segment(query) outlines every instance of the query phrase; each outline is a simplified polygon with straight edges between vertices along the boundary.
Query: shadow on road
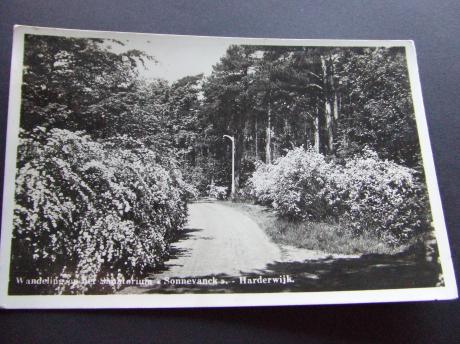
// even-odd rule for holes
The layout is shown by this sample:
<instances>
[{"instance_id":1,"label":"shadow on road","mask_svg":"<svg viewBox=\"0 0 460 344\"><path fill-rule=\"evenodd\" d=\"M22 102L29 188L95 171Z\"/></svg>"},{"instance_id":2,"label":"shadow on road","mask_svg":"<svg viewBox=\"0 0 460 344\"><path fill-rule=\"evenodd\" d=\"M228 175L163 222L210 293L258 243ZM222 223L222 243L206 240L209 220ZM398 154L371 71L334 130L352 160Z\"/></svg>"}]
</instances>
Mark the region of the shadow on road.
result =
<instances>
[{"instance_id":1,"label":"shadow on road","mask_svg":"<svg viewBox=\"0 0 460 344\"><path fill-rule=\"evenodd\" d=\"M157 275L169 271L172 267L177 266L183 266L179 264L175 264L178 258L183 257L190 257L192 253L190 249L183 248L176 244L184 241L197 240L212 240L213 237L198 235L199 232L203 231L203 229L195 228L185 228L177 233L170 248L167 256L164 263L153 270L153 273L148 277L153 278Z\"/></svg>"},{"instance_id":2,"label":"shadow on road","mask_svg":"<svg viewBox=\"0 0 460 344\"><path fill-rule=\"evenodd\" d=\"M328 258L319 260L300 262L275 262L267 265L265 270L254 273L247 273L241 272L241 276L231 276L224 274L220 274L209 276L178 276L146 290L147 293L222 293L287 292L303 292L389 289L435 287L441 272L438 263L426 261L422 256L410 253L404 253L397 255L366 255L359 258ZM256 279L265 278L278 278L282 276L290 276L294 283L258 283ZM200 280L209 280L213 278L221 282L215 285L209 284L196 284ZM249 284L248 281L255 281Z\"/></svg>"},{"instance_id":3,"label":"shadow on road","mask_svg":"<svg viewBox=\"0 0 460 344\"><path fill-rule=\"evenodd\" d=\"M175 243L186 240L190 240L195 234L200 232L204 230L203 229L195 228L184 228L184 229L178 232L174 238L173 242ZM204 238L200 236L198 236L201 238Z\"/></svg>"},{"instance_id":4,"label":"shadow on road","mask_svg":"<svg viewBox=\"0 0 460 344\"><path fill-rule=\"evenodd\" d=\"M421 257L406 255L365 255L360 258L336 259L330 258L307 262L274 263L267 266L267 270L275 274L288 274L295 276L296 282L293 291L339 291L348 290L413 288L434 287L438 281L438 277L441 271L437 262L429 262Z\"/></svg>"},{"instance_id":5,"label":"shadow on road","mask_svg":"<svg viewBox=\"0 0 460 344\"><path fill-rule=\"evenodd\" d=\"M223 263L217 271L221 273L212 275L189 275L196 271L216 271L203 269L185 269L183 262L197 252L192 252L197 246L201 249L207 249L207 245L186 245L198 240L211 240L215 238L205 236L205 229L191 227L179 232L171 247L170 253L163 265L147 277L155 283L140 287L132 293L242 293L275 292L305 292L390 289L434 287L443 282L440 278L441 268L436 259L429 260L424 245L415 245L405 252L393 255L382 255L376 254L364 255L358 258L335 258L331 256L321 259L298 261L273 261L267 264L262 270L253 271L239 271L238 275L229 275L223 272L236 270L226 268L233 265L236 258L225 251L215 251L212 256L206 255L204 259L194 262L193 267L209 264L213 264L212 257L219 258ZM208 245L213 245L212 241Z\"/></svg>"}]
</instances>

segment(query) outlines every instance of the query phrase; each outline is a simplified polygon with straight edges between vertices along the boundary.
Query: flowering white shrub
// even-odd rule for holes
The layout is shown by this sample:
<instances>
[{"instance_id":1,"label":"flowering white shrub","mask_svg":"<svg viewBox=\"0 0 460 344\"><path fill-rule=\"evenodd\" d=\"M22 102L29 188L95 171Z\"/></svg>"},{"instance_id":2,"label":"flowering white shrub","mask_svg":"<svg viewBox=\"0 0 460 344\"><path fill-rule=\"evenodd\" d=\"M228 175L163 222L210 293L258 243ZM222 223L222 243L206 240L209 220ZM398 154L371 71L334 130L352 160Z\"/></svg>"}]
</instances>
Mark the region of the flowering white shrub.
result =
<instances>
[{"instance_id":1,"label":"flowering white shrub","mask_svg":"<svg viewBox=\"0 0 460 344\"><path fill-rule=\"evenodd\" d=\"M208 194L210 198L212 198L222 200L227 198L228 187L222 186L218 186L213 183L208 186Z\"/></svg>"},{"instance_id":2,"label":"flowering white shrub","mask_svg":"<svg viewBox=\"0 0 460 344\"><path fill-rule=\"evenodd\" d=\"M341 190L342 198L346 210L345 217L349 225L357 231L372 230L384 237L388 241L393 242L407 240L416 233L426 228L431 221L429 217L428 202L426 191L422 184L414 176L416 171L387 160L382 160L378 158L377 154L371 151L367 151L363 155L347 161L341 177L337 182Z\"/></svg>"},{"instance_id":3,"label":"flowering white shrub","mask_svg":"<svg viewBox=\"0 0 460 344\"><path fill-rule=\"evenodd\" d=\"M375 153L369 151L348 160L345 166L326 160L323 155L310 150L305 151L302 147L291 150L286 156L277 160L273 165L259 164L249 182L252 196L260 203L272 206L279 215L296 220L311 220L315 221L334 220L356 232L371 231L386 241L395 243L406 240L426 227L429 222L427 209L428 205L425 190L420 182L414 177L416 171L389 161L379 159Z\"/></svg>"},{"instance_id":4,"label":"flowering white shrub","mask_svg":"<svg viewBox=\"0 0 460 344\"><path fill-rule=\"evenodd\" d=\"M326 216L328 195L330 193L328 181L329 181L328 175L333 169L333 165L325 160L324 156L311 150L306 151L300 147L289 151L287 155L277 160L274 165L259 164L250 181L253 194L260 203L271 205L281 216L288 216L295 219L305 219L320 220Z\"/></svg>"},{"instance_id":5,"label":"flowering white shrub","mask_svg":"<svg viewBox=\"0 0 460 344\"><path fill-rule=\"evenodd\" d=\"M278 160L272 165L259 162L256 163L256 169L253 174L248 181L247 186L250 190L250 194L261 204L268 205L272 205L275 197L275 191L277 178L279 174Z\"/></svg>"},{"instance_id":6,"label":"flowering white shrub","mask_svg":"<svg viewBox=\"0 0 460 344\"><path fill-rule=\"evenodd\" d=\"M91 290L93 281L105 278L131 278L141 275L161 262L167 250L169 242L177 230L181 229L186 220L186 185L177 169L163 166L157 162L155 153L141 146L133 150L96 142L79 132L57 129L53 129L48 132L38 128L32 136L21 140L20 153L23 165L19 167L16 183L16 207L14 217L14 231L12 268L16 275L33 278L54 276L72 281L57 288L61 292L82 293Z\"/></svg>"}]
</instances>

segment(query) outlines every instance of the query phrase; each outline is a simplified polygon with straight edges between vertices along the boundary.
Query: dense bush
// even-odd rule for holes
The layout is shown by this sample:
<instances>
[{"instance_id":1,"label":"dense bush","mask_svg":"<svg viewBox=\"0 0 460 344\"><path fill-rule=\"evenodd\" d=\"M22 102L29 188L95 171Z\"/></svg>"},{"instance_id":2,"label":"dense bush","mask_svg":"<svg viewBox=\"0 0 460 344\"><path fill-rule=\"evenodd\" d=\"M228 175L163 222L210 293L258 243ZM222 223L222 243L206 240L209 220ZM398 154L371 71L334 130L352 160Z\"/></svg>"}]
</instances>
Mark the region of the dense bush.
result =
<instances>
[{"instance_id":1,"label":"dense bush","mask_svg":"<svg viewBox=\"0 0 460 344\"><path fill-rule=\"evenodd\" d=\"M298 219L307 219L318 220L324 217L325 205L323 204L326 200L325 194L327 190L327 175L332 169L330 164L325 161L323 155L310 151L306 152L301 148L297 148L288 152L286 156L277 160L275 164L271 165L260 163L250 180L252 186L253 194L260 203L271 205L282 215Z\"/></svg>"},{"instance_id":2,"label":"dense bush","mask_svg":"<svg viewBox=\"0 0 460 344\"><path fill-rule=\"evenodd\" d=\"M210 198L222 200L227 198L228 191L228 187L215 185L214 183L213 183L208 186L208 195Z\"/></svg>"},{"instance_id":3,"label":"dense bush","mask_svg":"<svg viewBox=\"0 0 460 344\"><path fill-rule=\"evenodd\" d=\"M411 169L386 160L382 160L373 152L367 151L348 160L346 164L342 165L326 160L322 154L296 147L285 156L277 160L273 165L259 164L250 181L252 196L260 203L272 206L280 216L287 217L294 220L333 221L338 222L355 232L373 232L387 242L403 242L425 228L429 222L426 193L421 183L414 178L415 171Z\"/></svg>"},{"instance_id":4,"label":"dense bush","mask_svg":"<svg viewBox=\"0 0 460 344\"><path fill-rule=\"evenodd\" d=\"M338 181L342 196L341 201L346 207L345 217L349 225L356 230L364 229L373 230L385 237L389 241L404 241L427 227L431 220L429 215L427 194L424 186L413 176L417 174L416 171L387 160L380 160L376 153L367 151L362 155L349 160L342 171L342 176Z\"/></svg>"},{"instance_id":5,"label":"dense bush","mask_svg":"<svg viewBox=\"0 0 460 344\"><path fill-rule=\"evenodd\" d=\"M12 264L14 275L32 278L53 276L69 281L57 289L61 292L79 293L91 291L92 281L104 278L126 278L138 277L162 261L171 238L186 222L186 185L177 169L162 166L154 152L139 145L135 148L124 148L109 142L104 144L96 142L79 132L57 129L53 129L48 132L37 127L33 134L21 139L19 150L22 162L16 180L16 207L14 217L14 232Z\"/></svg>"}]
</instances>

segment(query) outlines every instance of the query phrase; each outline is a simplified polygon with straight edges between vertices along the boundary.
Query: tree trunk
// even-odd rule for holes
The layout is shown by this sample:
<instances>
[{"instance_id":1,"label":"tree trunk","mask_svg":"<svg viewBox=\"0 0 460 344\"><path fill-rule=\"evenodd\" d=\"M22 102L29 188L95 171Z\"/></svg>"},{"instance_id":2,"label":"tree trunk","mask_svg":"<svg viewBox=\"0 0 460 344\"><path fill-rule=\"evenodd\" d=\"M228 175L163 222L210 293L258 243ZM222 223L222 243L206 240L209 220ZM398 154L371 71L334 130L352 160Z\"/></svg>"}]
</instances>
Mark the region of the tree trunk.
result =
<instances>
[{"instance_id":1,"label":"tree trunk","mask_svg":"<svg viewBox=\"0 0 460 344\"><path fill-rule=\"evenodd\" d=\"M326 121L327 141L327 150L328 154L331 154L333 149L333 142L334 138L333 133L333 122L331 108L331 103L327 100L326 99L325 106L325 117Z\"/></svg>"},{"instance_id":2,"label":"tree trunk","mask_svg":"<svg viewBox=\"0 0 460 344\"><path fill-rule=\"evenodd\" d=\"M338 92L334 90L334 99L333 108L334 120L337 121L339 117L339 97L337 93Z\"/></svg>"},{"instance_id":3,"label":"tree trunk","mask_svg":"<svg viewBox=\"0 0 460 344\"><path fill-rule=\"evenodd\" d=\"M332 153L333 149L334 136L333 129L333 111L334 105L332 99L332 87L330 77L326 63L325 57L321 57L321 61L323 76L323 82L324 104L324 111L326 130L325 135L326 133L326 151L328 154Z\"/></svg>"},{"instance_id":4,"label":"tree trunk","mask_svg":"<svg viewBox=\"0 0 460 344\"><path fill-rule=\"evenodd\" d=\"M235 140L235 192L238 192L240 185L241 167L241 163L244 152L244 134L245 133L241 132L236 134L234 138Z\"/></svg>"},{"instance_id":5,"label":"tree trunk","mask_svg":"<svg viewBox=\"0 0 460 344\"><path fill-rule=\"evenodd\" d=\"M258 143L258 121L257 116L256 114L255 121L255 156L256 160L259 160Z\"/></svg>"},{"instance_id":6,"label":"tree trunk","mask_svg":"<svg viewBox=\"0 0 460 344\"><path fill-rule=\"evenodd\" d=\"M268 103L267 119L266 138L266 162L267 164L271 164L271 108L270 99Z\"/></svg>"},{"instance_id":7,"label":"tree trunk","mask_svg":"<svg viewBox=\"0 0 460 344\"><path fill-rule=\"evenodd\" d=\"M314 119L314 148L315 152L319 153L320 151L320 139L319 120L319 110L317 106L316 109L316 115Z\"/></svg>"}]
</instances>

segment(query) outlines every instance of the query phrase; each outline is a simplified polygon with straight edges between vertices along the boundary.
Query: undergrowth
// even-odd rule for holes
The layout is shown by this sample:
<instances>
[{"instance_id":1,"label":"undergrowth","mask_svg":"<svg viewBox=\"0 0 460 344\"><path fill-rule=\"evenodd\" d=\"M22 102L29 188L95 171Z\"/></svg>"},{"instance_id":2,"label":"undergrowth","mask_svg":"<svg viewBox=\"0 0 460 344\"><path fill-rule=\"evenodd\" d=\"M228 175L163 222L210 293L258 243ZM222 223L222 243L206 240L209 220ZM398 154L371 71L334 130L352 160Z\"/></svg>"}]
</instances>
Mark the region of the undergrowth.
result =
<instances>
[{"instance_id":1,"label":"undergrowth","mask_svg":"<svg viewBox=\"0 0 460 344\"><path fill-rule=\"evenodd\" d=\"M404 244L396 246L384 242L371 232L365 232L358 234L354 234L344 229L347 227L332 223L308 221L309 220L292 221L278 217L275 211L265 206L260 205L227 201L222 203L243 212L253 219L267 234L277 244L291 245L295 247L322 251L333 254L396 254L405 251L422 239L417 237Z\"/></svg>"}]
</instances>

